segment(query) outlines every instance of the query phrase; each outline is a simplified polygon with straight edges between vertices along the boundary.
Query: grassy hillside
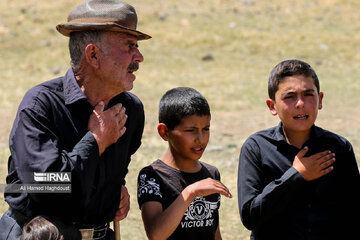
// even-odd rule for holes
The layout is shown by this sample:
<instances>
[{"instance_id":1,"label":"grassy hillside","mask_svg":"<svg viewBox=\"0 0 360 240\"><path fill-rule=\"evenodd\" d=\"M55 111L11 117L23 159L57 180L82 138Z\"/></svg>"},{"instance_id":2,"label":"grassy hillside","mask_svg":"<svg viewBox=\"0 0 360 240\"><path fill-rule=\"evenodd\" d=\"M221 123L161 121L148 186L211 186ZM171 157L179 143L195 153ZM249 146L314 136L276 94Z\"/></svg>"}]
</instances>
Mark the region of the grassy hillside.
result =
<instances>
[{"instance_id":1,"label":"grassy hillside","mask_svg":"<svg viewBox=\"0 0 360 240\"><path fill-rule=\"evenodd\" d=\"M137 230L142 223L136 200L136 178L139 170L161 156L167 144L159 139L156 131L158 102L164 91L177 86L191 86L203 93L210 103L212 111L211 139L203 160L218 167L222 175L222 179L234 195L233 199L222 199L220 224L224 239L248 239L249 232L244 229L239 218L236 194L237 162L242 143L251 133L277 124L278 119L271 116L265 104L267 96L267 78L271 69L280 61L291 58L298 58L310 63L318 73L324 97L323 107L316 124L342 135L352 142L358 159L360 155L360 107L358 102L360 67L360 16L358 12L360 2L353 0L313 0L309 1L277 0L194 0L190 1L152 0L128 0L137 10L139 21L138 29L154 36L151 40L140 42L140 48L145 58L139 69L133 92L141 98L145 107L146 123L142 146L133 158L127 178L128 186L132 199L132 207L127 219L121 223L123 239L145 239L144 231ZM26 90L38 83L64 74L69 66L67 39L56 32L55 25L65 21L69 11L78 1L32 0L0 1L0 145L0 183L5 182L8 154L8 138L17 107ZM8 207L0 196L0 215Z\"/></svg>"}]
</instances>

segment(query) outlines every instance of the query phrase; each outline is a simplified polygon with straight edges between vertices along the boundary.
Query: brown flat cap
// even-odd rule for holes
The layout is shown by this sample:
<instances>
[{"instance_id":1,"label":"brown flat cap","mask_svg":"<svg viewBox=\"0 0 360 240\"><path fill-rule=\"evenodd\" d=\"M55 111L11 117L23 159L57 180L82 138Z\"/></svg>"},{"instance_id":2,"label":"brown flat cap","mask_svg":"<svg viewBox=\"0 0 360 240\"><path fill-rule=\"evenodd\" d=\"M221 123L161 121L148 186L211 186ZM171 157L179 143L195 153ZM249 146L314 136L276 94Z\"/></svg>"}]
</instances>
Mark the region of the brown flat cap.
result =
<instances>
[{"instance_id":1,"label":"brown flat cap","mask_svg":"<svg viewBox=\"0 0 360 240\"><path fill-rule=\"evenodd\" d=\"M69 14L68 19L68 23L56 25L56 28L60 33L66 36L70 36L70 33L76 31L99 30L114 31L127 33L134 36L139 40L145 40L152 37L148 35L136 30L137 24L137 15L135 9L130 5L119 0L86 0L73 8Z\"/></svg>"}]
</instances>

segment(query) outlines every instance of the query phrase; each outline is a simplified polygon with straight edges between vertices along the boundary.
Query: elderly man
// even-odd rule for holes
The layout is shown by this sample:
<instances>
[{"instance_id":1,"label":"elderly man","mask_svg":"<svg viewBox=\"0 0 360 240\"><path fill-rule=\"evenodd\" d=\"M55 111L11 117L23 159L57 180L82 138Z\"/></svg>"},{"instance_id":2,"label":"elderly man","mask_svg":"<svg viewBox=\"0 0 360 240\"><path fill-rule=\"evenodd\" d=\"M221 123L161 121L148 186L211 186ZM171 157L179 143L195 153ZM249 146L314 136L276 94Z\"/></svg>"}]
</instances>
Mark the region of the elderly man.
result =
<instances>
[{"instance_id":1,"label":"elderly man","mask_svg":"<svg viewBox=\"0 0 360 240\"><path fill-rule=\"evenodd\" d=\"M0 239L18 239L21 234L23 225L37 215L50 216L61 224L57 225L67 240L70 236L75 239L86 238L109 239L114 235L107 225L111 220L119 221L126 217L130 206L129 195L125 186L125 177L131 156L140 147L144 124L144 112L142 102L133 94L126 91L132 90L135 77L134 73L144 59L138 48L137 41L152 38L136 29L137 17L134 7L118 0L88 0L79 4L70 12L67 23L58 25L57 30L62 34L70 37L69 46L71 61L71 69L62 77L45 82L29 90L20 104L10 136L9 172L6 180L8 184L31 184L35 183L32 173L55 172L71 172L71 193L33 193L29 192L13 193L5 193L5 198L10 208L0 219Z\"/></svg>"}]
</instances>

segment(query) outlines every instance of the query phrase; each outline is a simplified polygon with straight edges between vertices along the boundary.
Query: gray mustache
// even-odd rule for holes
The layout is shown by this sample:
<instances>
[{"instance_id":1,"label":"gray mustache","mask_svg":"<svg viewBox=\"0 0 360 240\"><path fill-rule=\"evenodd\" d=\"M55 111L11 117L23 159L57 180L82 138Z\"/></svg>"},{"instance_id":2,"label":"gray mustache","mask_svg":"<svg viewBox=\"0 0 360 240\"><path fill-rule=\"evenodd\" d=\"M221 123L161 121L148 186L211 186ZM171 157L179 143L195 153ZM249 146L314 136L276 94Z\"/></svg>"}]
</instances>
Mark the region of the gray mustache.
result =
<instances>
[{"instance_id":1,"label":"gray mustache","mask_svg":"<svg viewBox=\"0 0 360 240\"><path fill-rule=\"evenodd\" d=\"M134 62L132 63L128 66L128 70L138 70L139 68L139 63L138 62Z\"/></svg>"}]
</instances>

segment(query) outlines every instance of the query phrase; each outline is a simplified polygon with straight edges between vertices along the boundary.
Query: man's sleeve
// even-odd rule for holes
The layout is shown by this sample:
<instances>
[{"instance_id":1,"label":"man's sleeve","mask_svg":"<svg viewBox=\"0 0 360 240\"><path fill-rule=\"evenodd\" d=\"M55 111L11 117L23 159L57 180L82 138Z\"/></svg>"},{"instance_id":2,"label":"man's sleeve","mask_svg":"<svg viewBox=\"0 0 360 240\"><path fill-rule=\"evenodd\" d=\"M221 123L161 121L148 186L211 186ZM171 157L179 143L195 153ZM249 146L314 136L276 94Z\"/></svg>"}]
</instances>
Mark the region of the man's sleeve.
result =
<instances>
[{"instance_id":1,"label":"man's sleeve","mask_svg":"<svg viewBox=\"0 0 360 240\"><path fill-rule=\"evenodd\" d=\"M238 202L241 219L245 227L251 230L258 225L271 220L272 217L285 210L288 205L294 198L296 191L305 181L301 175L292 167L287 170L280 178L268 183L265 182L266 177L264 174L264 170L261 161L261 157L260 147L254 139L249 138L244 144L241 150L239 161L238 176Z\"/></svg>"},{"instance_id":2,"label":"man's sleeve","mask_svg":"<svg viewBox=\"0 0 360 240\"><path fill-rule=\"evenodd\" d=\"M77 144L70 150L65 150L62 146L57 136L55 124L51 122L47 112L39 107L37 108L30 108L20 109L14 124L10 138L10 145L11 155L13 159L18 176L22 183L35 183L33 176L33 172L72 172L72 180L72 188L76 190L76 198L86 202L90 197L92 190L92 184L95 178L95 172L99 159L99 153L98 146L92 132L87 132ZM54 197L60 198L63 195L49 194L43 194L31 194L31 197L40 204L43 202L49 202L49 198Z\"/></svg>"},{"instance_id":3,"label":"man's sleeve","mask_svg":"<svg viewBox=\"0 0 360 240\"><path fill-rule=\"evenodd\" d=\"M136 124L132 133L131 141L130 145L129 154L127 161L129 164L131 160L131 156L138 150L141 145L141 141L143 133L145 121L145 116L142 102L137 98L136 97L133 111L136 113L132 115L137 118L136 120ZM126 168L122 185L126 185L125 176L126 176L128 172L128 168Z\"/></svg>"}]
</instances>

